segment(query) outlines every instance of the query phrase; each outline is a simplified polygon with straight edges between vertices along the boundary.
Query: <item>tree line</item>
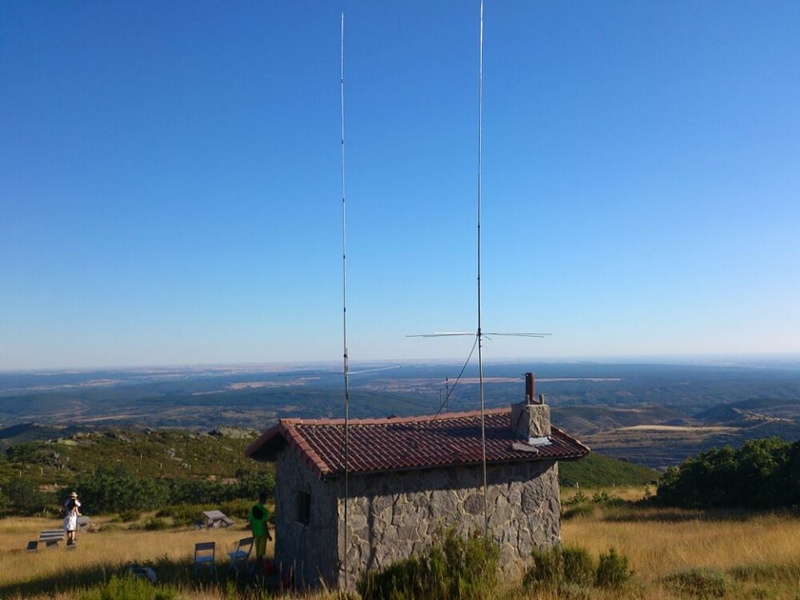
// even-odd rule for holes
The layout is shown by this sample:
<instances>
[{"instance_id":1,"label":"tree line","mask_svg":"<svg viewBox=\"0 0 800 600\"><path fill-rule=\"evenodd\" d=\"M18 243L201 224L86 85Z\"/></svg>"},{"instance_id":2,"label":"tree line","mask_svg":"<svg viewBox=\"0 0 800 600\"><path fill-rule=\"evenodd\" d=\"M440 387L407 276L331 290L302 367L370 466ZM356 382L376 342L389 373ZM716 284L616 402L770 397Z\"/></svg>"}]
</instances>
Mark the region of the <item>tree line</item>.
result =
<instances>
[{"instance_id":1,"label":"tree line","mask_svg":"<svg viewBox=\"0 0 800 600\"><path fill-rule=\"evenodd\" d=\"M145 511L186 504L200 504L217 505L239 499L255 499L263 489L272 497L274 490L274 476L271 472L238 470L230 483L219 480L180 478L159 478L133 475L122 467L112 469L100 469L96 472L78 475L72 483L55 490L45 490L33 480L21 477L12 479L0 491L0 515L56 515L68 494L74 490L78 492L86 514L111 514L127 511Z\"/></svg>"},{"instance_id":2,"label":"tree line","mask_svg":"<svg viewBox=\"0 0 800 600\"><path fill-rule=\"evenodd\" d=\"M62 482L55 486L45 486L35 477L5 475L0 486L0 515L39 515L56 514L64 500L72 490L78 491L88 514L112 514L124 511L149 511L165 507L197 504L216 505L241 499L252 500L264 489L273 497L275 483L273 470L239 468L231 477L157 477L132 473L121 465L113 468L106 467L74 474L68 482ZM789 442L777 437L749 440L737 450L729 446L704 452L665 472L659 479L654 500L660 505L699 509L728 508L772 509L800 505L800 441ZM23 447L7 453L18 461L29 448Z\"/></svg>"},{"instance_id":3,"label":"tree line","mask_svg":"<svg viewBox=\"0 0 800 600\"><path fill-rule=\"evenodd\" d=\"M747 441L742 447L735 449L729 446L704 452L687 460L678 467L671 468L660 478L655 498L661 505L689 508L737 508L772 509L793 506L800 503L800 441L789 442L777 437L772 437Z\"/></svg>"}]
</instances>

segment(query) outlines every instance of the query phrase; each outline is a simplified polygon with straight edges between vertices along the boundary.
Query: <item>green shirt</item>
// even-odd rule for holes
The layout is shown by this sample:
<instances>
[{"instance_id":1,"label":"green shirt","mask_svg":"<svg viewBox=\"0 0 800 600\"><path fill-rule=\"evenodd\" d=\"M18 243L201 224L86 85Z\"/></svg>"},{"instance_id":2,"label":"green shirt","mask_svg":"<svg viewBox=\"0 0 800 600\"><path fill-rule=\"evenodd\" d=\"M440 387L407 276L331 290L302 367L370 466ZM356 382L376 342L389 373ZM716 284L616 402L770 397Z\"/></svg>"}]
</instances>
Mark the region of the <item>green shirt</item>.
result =
<instances>
[{"instance_id":1,"label":"green shirt","mask_svg":"<svg viewBox=\"0 0 800 600\"><path fill-rule=\"evenodd\" d=\"M268 533L267 522L269 518L269 512L263 504L258 503L252 507L248 516L252 532L254 537L266 537Z\"/></svg>"}]
</instances>

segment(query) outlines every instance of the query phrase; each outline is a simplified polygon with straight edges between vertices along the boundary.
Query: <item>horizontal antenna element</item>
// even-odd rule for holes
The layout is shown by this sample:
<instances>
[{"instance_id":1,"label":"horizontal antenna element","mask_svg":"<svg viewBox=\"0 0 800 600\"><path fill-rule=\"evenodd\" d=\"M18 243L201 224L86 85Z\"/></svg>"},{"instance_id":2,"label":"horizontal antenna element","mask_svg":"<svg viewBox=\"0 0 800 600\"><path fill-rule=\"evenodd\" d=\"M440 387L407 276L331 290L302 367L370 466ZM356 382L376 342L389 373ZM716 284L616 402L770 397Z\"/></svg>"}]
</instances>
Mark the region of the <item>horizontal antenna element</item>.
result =
<instances>
[{"instance_id":1,"label":"horizontal antenna element","mask_svg":"<svg viewBox=\"0 0 800 600\"><path fill-rule=\"evenodd\" d=\"M553 333L537 332L481 332L480 335L485 336L509 336L524 337L541 338L551 336ZM434 337L470 336L477 336L476 332L473 331L469 332L434 332L427 334L416 334L408 335L405 337L421 337L425 338Z\"/></svg>"}]
</instances>

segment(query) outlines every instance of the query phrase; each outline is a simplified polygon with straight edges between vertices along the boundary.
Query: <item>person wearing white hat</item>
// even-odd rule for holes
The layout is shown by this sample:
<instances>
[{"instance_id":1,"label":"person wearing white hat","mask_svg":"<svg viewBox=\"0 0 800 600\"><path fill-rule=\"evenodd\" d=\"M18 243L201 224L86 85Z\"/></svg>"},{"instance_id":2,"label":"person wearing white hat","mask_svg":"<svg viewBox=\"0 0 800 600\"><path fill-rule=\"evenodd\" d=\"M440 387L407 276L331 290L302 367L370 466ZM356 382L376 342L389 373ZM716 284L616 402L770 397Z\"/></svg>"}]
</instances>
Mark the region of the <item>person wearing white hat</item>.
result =
<instances>
[{"instance_id":1,"label":"person wearing white hat","mask_svg":"<svg viewBox=\"0 0 800 600\"><path fill-rule=\"evenodd\" d=\"M75 534L77 527L77 518L81 515L79 509L81 505L77 493L73 491L70 495L69 499L65 502L64 509L66 515L64 519L64 528L67 534L67 545L71 546L75 544Z\"/></svg>"}]
</instances>

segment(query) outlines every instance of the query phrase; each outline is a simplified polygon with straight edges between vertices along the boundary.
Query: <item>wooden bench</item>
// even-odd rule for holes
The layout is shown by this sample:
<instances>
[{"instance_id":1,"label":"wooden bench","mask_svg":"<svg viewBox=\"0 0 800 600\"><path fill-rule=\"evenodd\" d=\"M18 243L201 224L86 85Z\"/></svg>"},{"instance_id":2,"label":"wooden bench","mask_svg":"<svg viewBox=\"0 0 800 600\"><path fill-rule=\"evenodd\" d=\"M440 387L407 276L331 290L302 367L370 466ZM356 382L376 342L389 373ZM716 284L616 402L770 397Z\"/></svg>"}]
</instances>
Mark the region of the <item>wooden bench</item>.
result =
<instances>
[{"instance_id":1,"label":"wooden bench","mask_svg":"<svg viewBox=\"0 0 800 600\"><path fill-rule=\"evenodd\" d=\"M44 530L40 532L39 539L38 541L45 544L47 548L54 548L58 546L58 543L64 539L65 533L64 529L53 529L51 530Z\"/></svg>"}]
</instances>

